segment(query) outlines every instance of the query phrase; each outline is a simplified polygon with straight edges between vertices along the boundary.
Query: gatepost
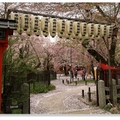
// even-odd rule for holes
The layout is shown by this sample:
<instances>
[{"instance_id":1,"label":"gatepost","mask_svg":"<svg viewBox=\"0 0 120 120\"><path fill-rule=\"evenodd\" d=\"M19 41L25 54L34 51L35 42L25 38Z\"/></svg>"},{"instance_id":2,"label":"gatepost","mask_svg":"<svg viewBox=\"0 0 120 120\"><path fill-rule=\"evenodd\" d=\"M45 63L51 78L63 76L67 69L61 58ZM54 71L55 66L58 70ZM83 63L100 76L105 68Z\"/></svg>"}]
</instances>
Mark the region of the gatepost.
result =
<instances>
[{"instance_id":1,"label":"gatepost","mask_svg":"<svg viewBox=\"0 0 120 120\"><path fill-rule=\"evenodd\" d=\"M21 91L25 93L25 97L24 95L25 101L23 103L23 111L22 109L23 113L24 114L29 114L30 109L29 111L30 108L30 98L29 100L30 96L29 85L27 83L23 83L23 85L21 87Z\"/></svg>"},{"instance_id":2,"label":"gatepost","mask_svg":"<svg viewBox=\"0 0 120 120\"><path fill-rule=\"evenodd\" d=\"M112 83L113 91L112 90L113 102L112 100L114 106L117 102L117 94L116 81L115 79L112 79Z\"/></svg>"},{"instance_id":3,"label":"gatepost","mask_svg":"<svg viewBox=\"0 0 120 120\"><path fill-rule=\"evenodd\" d=\"M13 30L16 29L15 26L16 21L14 20L0 19L0 114L2 110L2 60L4 51L7 49L8 45L8 37L9 35L13 35Z\"/></svg>"},{"instance_id":4,"label":"gatepost","mask_svg":"<svg viewBox=\"0 0 120 120\"><path fill-rule=\"evenodd\" d=\"M103 80L99 80L98 83L98 90L99 102L99 106L100 108L104 108L106 104L105 91L104 81Z\"/></svg>"}]
</instances>

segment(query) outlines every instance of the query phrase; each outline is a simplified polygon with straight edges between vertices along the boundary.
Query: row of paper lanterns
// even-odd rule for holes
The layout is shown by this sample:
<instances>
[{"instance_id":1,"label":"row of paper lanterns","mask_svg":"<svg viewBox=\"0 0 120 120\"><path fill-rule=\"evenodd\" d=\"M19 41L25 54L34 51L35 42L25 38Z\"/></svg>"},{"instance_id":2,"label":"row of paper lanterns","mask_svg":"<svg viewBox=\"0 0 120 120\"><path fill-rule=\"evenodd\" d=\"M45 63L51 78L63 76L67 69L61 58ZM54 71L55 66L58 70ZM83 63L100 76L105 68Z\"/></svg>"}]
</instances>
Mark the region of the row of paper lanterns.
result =
<instances>
[{"instance_id":1,"label":"row of paper lanterns","mask_svg":"<svg viewBox=\"0 0 120 120\"><path fill-rule=\"evenodd\" d=\"M22 34L22 32L26 31L27 34L30 35L34 33L34 34L38 36L42 34L46 37L50 35L50 36L55 37L57 34L60 38L64 38L71 39L69 38L78 39L99 39L104 36L109 37L113 36L112 35L113 28L112 25L99 24L83 22L68 20L59 19L53 18L43 17L26 14L12 13L10 15L10 19L15 20L16 20L16 29L19 34Z\"/></svg>"}]
</instances>

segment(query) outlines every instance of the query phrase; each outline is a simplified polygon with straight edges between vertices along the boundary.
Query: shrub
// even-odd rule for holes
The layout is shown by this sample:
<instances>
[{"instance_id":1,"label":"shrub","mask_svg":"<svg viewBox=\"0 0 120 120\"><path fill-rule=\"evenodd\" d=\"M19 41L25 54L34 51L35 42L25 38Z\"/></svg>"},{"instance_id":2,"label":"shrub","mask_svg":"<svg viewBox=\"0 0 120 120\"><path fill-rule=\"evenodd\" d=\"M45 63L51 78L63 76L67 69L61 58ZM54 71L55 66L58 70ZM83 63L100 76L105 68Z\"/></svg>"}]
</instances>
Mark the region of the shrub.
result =
<instances>
[{"instance_id":1,"label":"shrub","mask_svg":"<svg viewBox=\"0 0 120 120\"><path fill-rule=\"evenodd\" d=\"M12 114L22 114L22 110L20 109L13 109L12 112Z\"/></svg>"},{"instance_id":2,"label":"shrub","mask_svg":"<svg viewBox=\"0 0 120 120\"><path fill-rule=\"evenodd\" d=\"M53 90L55 90L55 86L51 84L48 86L48 91Z\"/></svg>"},{"instance_id":3,"label":"shrub","mask_svg":"<svg viewBox=\"0 0 120 120\"><path fill-rule=\"evenodd\" d=\"M54 90L55 88L55 86L51 84L49 85L42 84L38 82L33 82L35 83L31 83L30 86L30 93L45 93L51 90Z\"/></svg>"},{"instance_id":4,"label":"shrub","mask_svg":"<svg viewBox=\"0 0 120 120\"><path fill-rule=\"evenodd\" d=\"M95 83L95 80L91 78L88 79L87 78L84 82L84 80L80 80L76 83L81 84L85 83L85 81L88 83ZM74 80L73 83L75 82Z\"/></svg>"}]
</instances>

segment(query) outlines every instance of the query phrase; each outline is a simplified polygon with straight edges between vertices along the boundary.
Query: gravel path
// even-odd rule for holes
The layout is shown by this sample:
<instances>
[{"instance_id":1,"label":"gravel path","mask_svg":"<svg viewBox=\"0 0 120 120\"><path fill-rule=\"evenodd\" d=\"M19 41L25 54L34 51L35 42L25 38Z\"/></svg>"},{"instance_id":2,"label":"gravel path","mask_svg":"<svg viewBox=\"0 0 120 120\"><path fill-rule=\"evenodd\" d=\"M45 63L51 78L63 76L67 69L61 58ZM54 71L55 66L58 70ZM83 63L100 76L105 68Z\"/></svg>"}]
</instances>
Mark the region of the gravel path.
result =
<instances>
[{"instance_id":1,"label":"gravel path","mask_svg":"<svg viewBox=\"0 0 120 120\"><path fill-rule=\"evenodd\" d=\"M83 98L81 99L82 90L84 90L85 94L87 94L89 86L91 88L91 92L94 92L96 88L95 89L95 84L92 84L90 83L86 85L82 84L75 86L77 85L72 85L62 84L61 80L55 80L50 82L56 86L56 90L53 90L47 93L33 94L30 95L30 98L31 114L109 114L111 113L104 111L106 110L100 109L101 108L95 106L91 106L82 101ZM87 101L86 99L85 101Z\"/></svg>"}]
</instances>

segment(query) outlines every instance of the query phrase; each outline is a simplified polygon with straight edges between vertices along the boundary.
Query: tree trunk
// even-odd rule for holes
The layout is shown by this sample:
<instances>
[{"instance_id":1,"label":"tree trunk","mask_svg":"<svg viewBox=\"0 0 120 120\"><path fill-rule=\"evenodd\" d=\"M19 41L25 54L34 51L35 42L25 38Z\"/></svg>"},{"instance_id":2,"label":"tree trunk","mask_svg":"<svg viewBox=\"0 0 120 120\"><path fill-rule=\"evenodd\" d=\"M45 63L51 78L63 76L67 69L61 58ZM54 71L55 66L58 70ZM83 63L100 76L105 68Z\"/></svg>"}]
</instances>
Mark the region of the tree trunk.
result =
<instances>
[{"instance_id":1,"label":"tree trunk","mask_svg":"<svg viewBox=\"0 0 120 120\"><path fill-rule=\"evenodd\" d=\"M91 55L99 62L101 61L103 63L107 64L108 62L102 57L104 56L101 56L98 52L93 49L92 50L92 46L89 50L87 47L89 45L89 41L85 41L85 39L82 43L83 47L87 49L88 53Z\"/></svg>"},{"instance_id":2,"label":"tree trunk","mask_svg":"<svg viewBox=\"0 0 120 120\"><path fill-rule=\"evenodd\" d=\"M115 59L115 52L117 40L116 37L117 39L118 28L114 28L113 31L113 35L112 36L110 50L109 49L110 55L110 65L115 66L117 66L117 63ZM105 64L108 64L108 60L109 59L105 60L104 57L99 54L96 50L92 49L92 48L91 46L88 50L87 46L89 45L89 41L83 41L82 43L83 47L87 48L88 53L94 57L99 63L100 61Z\"/></svg>"},{"instance_id":3,"label":"tree trunk","mask_svg":"<svg viewBox=\"0 0 120 120\"><path fill-rule=\"evenodd\" d=\"M111 65L116 66L117 64L117 62L115 60L115 52L117 40L116 37L117 39L118 28L114 28L113 31L112 40L111 40L110 53L110 63Z\"/></svg>"}]
</instances>

